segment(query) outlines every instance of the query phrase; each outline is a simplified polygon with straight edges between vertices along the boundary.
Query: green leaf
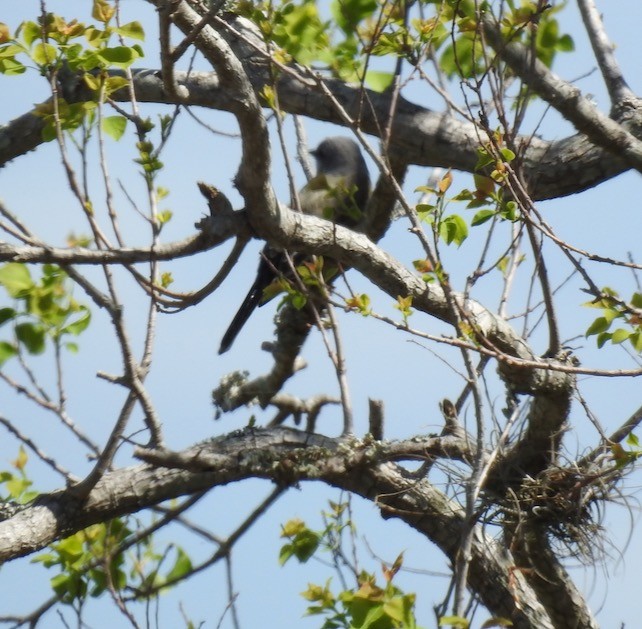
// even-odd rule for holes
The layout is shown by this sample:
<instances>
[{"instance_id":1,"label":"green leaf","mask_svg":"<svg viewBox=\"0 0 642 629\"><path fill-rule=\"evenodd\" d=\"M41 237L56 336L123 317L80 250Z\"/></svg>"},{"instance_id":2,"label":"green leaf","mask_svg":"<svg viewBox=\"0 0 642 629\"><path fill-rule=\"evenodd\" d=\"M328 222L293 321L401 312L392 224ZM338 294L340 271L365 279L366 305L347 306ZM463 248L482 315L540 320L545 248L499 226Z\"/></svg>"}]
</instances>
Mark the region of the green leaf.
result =
<instances>
[{"instance_id":1,"label":"green leaf","mask_svg":"<svg viewBox=\"0 0 642 629\"><path fill-rule=\"evenodd\" d=\"M84 552L83 545L83 538L82 534L77 533L62 540L56 544L56 549L64 562L68 564L76 562L80 558L81 558Z\"/></svg>"},{"instance_id":2,"label":"green leaf","mask_svg":"<svg viewBox=\"0 0 642 629\"><path fill-rule=\"evenodd\" d=\"M79 574L74 572L69 574L62 573L52 578L50 582L53 589L57 596L62 600L69 603L76 599L83 599L86 595L86 582L81 578Z\"/></svg>"},{"instance_id":3,"label":"green leaf","mask_svg":"<svg viewBox=\"0 0 642 629\"><path fill-rule=\"evenodd\" d=\"M169 210L164 210L158 213L156 218L159 224L162 225L168 223L171 219L173 215L173 213Z\"/></svg>"},{"instance_id":4,"label":"green leaf","mask_svg":"<svg viewBox=\"0 0 642 629\"><path fill-rule=\"evenodd\" d=\"M383 608L386 615L400 624L406 620L408 610L404 598L406 598L397 596L391 600L384 603Z\"/></svg>"},{"instance_id":5,"label":"green leaf","mask_svg":"<svg viewBox=\"0 0 642 629\"><path fill-rule=\"evenodd\" d=\"M372 16L378 5L377 0L333 0L331 7L332 16L340 28L348 35L353 35L359 23L368 17Z\"/></svg>"},{"instance_id":6,"label":"green leaf","mask_svg":"<svg viewBox=\"0 0 642 629\"><path fill-rule=\"evenodd\" d=\"M365 79L368 86L375 92L383 92L390 87L394 78L394 73L371 70L367 70Z\"/></svg>"},{"instance_id":7,"label":"green leaf","mask_svg":"<svg viewBox=\"0 0 642 629\"><path fill-rule=\"evenodd\" d=\"M474 199L473 195L471 191L467 189L463 189L458 193L452 197L451 197L453 201L471 201Z\"/></svg>"},{"instance_id":8,"label":"green leaf","mask_svg":"<svg viewBox=\"0 0 642 629\"><path fill-rule=\"evenodd\" d=\"M103 117L101 126L102 130L113 139L117 141L122 137L125 131L127 123L127 119L123 116L118 115Z\"/></svg>"},{"instance_id":9,"label":"green leaf","mask_svg":"<svg viewBox=\"0 0 642 629\"><path fill-rule=\"evenodd\" d=\"M300 310L306 306L307 302L307 297L303 293L297 292L290 296L290 300L289 302L295 309Z\"/></svg>"},{"instance_id":10,"label":"green leaf","mask_svg":"<svg viewBox=\"0 0 642 629\"><path fill-rule=\"evenodd\" d=\"M305 563L308 559L314 555L319 546L320 542L319 536L312 531L307 530L304 534L298 535L294 541L294 553L300 563Z\"/></svg>"},{"instance_id":11,"label":"green leaf","mask_svg":"<svg viewBox=\"0 0 642 629\"><path fill-rule=\"evenodd\" d=\"M189 557L180 547L176 547L177 556L173 566L167 574L165 578L168 581L178 580L188 574L192 569L192 563Z\"/></svg>"},{"instance_id":12,"label":"green leaf","mask_svg":"<svg viewBox=\"0 0 642 629\"><path fill-rule=\"evenodd\" d=\"M563 34L558 40L556 45L556 49L561 52L571 52L575 50L574 42L571 36L567 34Z\"/></svg>"},{"instance_id":13,"label":"green leaf","mask_svg":"<svg viewBox=\"0 0 642 629\"><path fill-rule=\"evenodd\" d=\"M0 325L1 325L12 319L16 317L17 313L13 308L6 307L8 308L0 308Z\"/></svg>"},{"instance_id":14,"label":"green leaf","mask_svg":"<svg viewBox=\"0 0 642 629\"><path fill-rule=\"evenodd\" d=\"M538 43L545 48L550 48L554 47L558 40L559 26L557 21L552 19L547 20L542 20L537 31L538 39Z\"/></svg>"},{"instance_id":15,"label":"green leaf","mask_svg":"<svg viewBox=\"0 0 642 629\"><path fill-rule=\"evenodd\" d=\"M88 73L85 73L83 77L84 82L90 90L97 91L100 89L101 85L100 79L98 77Z\"/></svg>"},{"instance_id":16,"label":"green leaf","mask_svg":"<svg viewBox=\"0 0 642 629\"><path fill-rule=\"evenodd\" d=\"M610 327L611 321L604 317L599 317L593 321L594 322L590 325L585 334L586 337L593 335L602 333L606 331Z\"/></svg>"},{"instance_id":17,"label":"green leaf","mask_svg":"<svg viewBox=\"0 0 642 629\"><path fill-rule=\"evenodd\" d=\"M5 341L0 341L0 366L9 359L17 355L17 351L16 347L12 344Z\"/></svg>"},{"instance_id":18,"label":"green leaf","mask_svg":"<svg viewBox=\"0 0 642 629\"><path fill-rule=\"evenodd\" d=\"M518 208L516 202L512 201L507 201L501 208L500 213L503 218L512 222L517 220L518 216Z\"/></svg>"},{"instance_id":19,"label":"green leaf","mask_svg":"<svg viewBox=\"0 0 642 629\"><path fill-rule=\"evenodd\" d=\"M108 41L108 36L103 30L90 26L86 29L84 34L88 44L94 48L99 48Z\"/></svg>"},{"instance_id":20,"label":"green leaf","mask_svg":"<svg viewBox=\"0 0 642 629\"><path fill-rule=\"evenodd\" d=\"M31 559L31 563L42 563L46 567L51 567L58 564L57 557L54 553L45 553L37 556Z\"/></svg>"},{"instance_id":21,"label":"green leaf","mask_svg":"<svg viewBox=\"0 0 642 629\"><path fill-rule=\"evenodd\" d=\"M512 162L515 158L516 157L515 153L511 150L507 148L501 148L500 152L505 162Z\"/></svg>"},{"instance_id":22,"label":"green leaf","mask_svg":"<svg viewBox=\"0 0 642 629\"><path fill-rule=\"evenodd\" d=\"M41 43L35 45L31 54L34 62L41 66L46 66L52 64L56 60L57 52L56 48L50 44Z\"/></svg>"},{"instance_id":23,"label":"green leaf","mask_svg":"<svg viewBox=\"0 0 642 629\"><path fill-rule=\"evenodd\" d=\"M280 550L278 560L280 566L283 566L294 554L293 546L290 544L285 544Z\"/></svg>"},{"instance_id":24,"label":"green leaf","mask_svg":"<svg viewBox=\"0 0 642 629\"><path fill-rule=\"evenodd\" d=\"M18 263L8 263L0 268L0 282L5 288L11 297L22 297L27 292L33 289L34 283L30 275L28 268L24 264Z\"/></svg>"},{"instance_id":25,"label":"green leaf","mask_svg":"<svg viewBox=\"0 0 642 629\"><path fill-rule=\"evenodd\" d=\"M477 38L472 39L466 34L456 39L458 40L446 47L440 59L440 66L450 80L455 77L461 77L462 79L471 78L476 74L482 73L483 67L482 62L485 57L480 43Z\"/></svg>"},{"instance_id":26,"label":"green leaf","mask_svg":"<svg viewBox=\"0 0 642 629\"><path fill-rule=\"evenodd\" d=\"M144 30L140 22L136 21L133 21L114 29L114 32L126 37L143 41L145 39L145 35Z\"/></svg>"},{"instance_id":27,"label":"green leaf","mask_svg":"<svg viewBox=\"0 0 642 629\"><path fill-rule=\"evenodd\" d=\"M0 59L0 73L9 76L15 76L23 73L26 71L26 67L20 62L16 60L12 57Z\"/></svg>"},{"instance_id":28,"label":"green leaf","mask_svg":"<svg viewBox=\"0 0 642 629\"><path fill-rule=\"evenodd\" d=\"M603 316L606 321L610 324L612 321L621 316L621 312L614 308L607 308L603 310Z\"/></svg>"},{"instance_id":29,"label":"green leaf","mask_svg":"<svg viewBox=\"0 0 642 629\"><path fill-rule=\"evenodd\" d=\"M451 626L457 629L467 629L470 625L468 620L462 617L458 616L444 616L439 619L439 626Z\"/></svg>"},{"instance_id":30,"label":"green leaf","mask_svg":"<svg viewBox=\"0 0 642 629\"><path fill-rule=\"evenodd\" d=\"M596 340L597 346L598 348L602 348L606 342L610 340L612 335L610 335L612 334L607 332L603 332L599 334L598 333Z\"/></svg>"},{"instance_id":31,"label":"green leaf","mask_svg":"<svg viewBox=\"0 0 642 629\"><path fill-rule=\"evenodd\" d=\"M395 308L399 310L405 319L413 314L412 307L412 296L403 297L401 296L397 296L397 301L394 305Z\"/></svg>"},{"instance_id":32,"label":"green leaf","mask_svg":"<svg viewBox=\"0 0 642 629\"><path fill-rule=\"evenodd\" d=\"M91 312L87 308L83 306L81 315L78 319L67 325L60 330L60 334L68 333L76 336L83 332L88 327L91 320Z\"/></svg>"},{"instance_id":33,"label":"green leaf","mask_svg":"<svg viewBox=\"0 0 642 629\"><path fill-rule=\"evenodd\" d=\"M40 26L36 23L32 21L25 21L21 26L20 30L23 40L28 47L30 47L36 39L41 39L42 35L42 31Z\"/></svg>"},{"instance_id":34,"label":"green leaf","mask_svg":"<svg viewBox=\"0 0 642 629\"><path fill-rule=\"evenodd\" d=\"M104 85L105 94L110 95L120 89L127 87L129 85L129 81L126 77L113 76L105 78Z\"/></svg>"},{"instance_id":35,"label":"green leaf","mask_svg":"<svg viewBox=\"0 0 642 629\"><path fill-rule=\"evenodd\" d=\"M436 206L432 204L421 203L416 205L416 211L421 221L432 224L434 220L434 215L436 210Z\"/></svg>"},{"instance_id":36,"label":"green leaf","mask_svg":"<svg viewBox=\"0 0 642 629\"><path fill-rule=\"evenodd\" d=\"M327 27L320 19L316 3L307 1L298 6L291 4L287 5L287 9L280 12L280 20L276 20L274 27L273 35L275 42L294 58L302 64L308 64L317 59L322 49L328 49L329 41L326 31Z\"/></svg>"},{"instance_id":37,"label":"green leaf","mask_svg":"<svg viewBox=\"0 0 642 629\"><path fill-rule=\"evenodd\" d=\"M382 626L380 621L386 616L383 604L377 604L369 608L363 619L358 625L360 629L370 629L376 627ZM383 626L389 626L389 623L385 623ZM359 614L355 613L355 615L358 619Z\"/></svg>"},{"instance_id":38,"label":"green leaf","mask_svg":"<svg viewBox=\"0 0 642 629\"><path fill-rule=\"evenodd\" d=\"M487 148L481 146L476 148L478 158L475 167L475 171L480 171L484 168L494 163L495 159L493 155L489 152Z\"/></svg>"},{"instance_id":39,"label":"green leaf","mask_svg":"<svg viewBox=\"0 0 642 629\"><path fill-rule=\"evenodd\" d=\"M117 47L105 48L97 51L96 54L107 66L115 66L125 68L129 67L135 60L142 56L136 47L116 46Z\"/></svg>"},{"instance_id":40,"label":"green leaf","mask_svg":"<svg viewBox=\"0 0 642 629\"><path fill-rule=\"evenodd\" d=\"M638 352L642 352L642 333L638 332L634 332L629 338L630 341L634 349Z\"/></svg>"},{"instance_id":41,"label":"green leaf","mask_svg":"<svg viewBox=\"0 0 642 629\"><path fill-rule=\"evenodd\" d=\"M282 566L290 557L294 556L298 559L300 563L305 563L312 557L318 548L321 541L319 535L309 529L306 528L295 535L291 542L285 545L280 549L279 558L279 562Z\"/></svg>"},{"instance_id":42,"label":"green leaf","mask_svg":"<svg viewBox=\"0 0 642 629\"><path fill-rule=\"evenodd\" d=\"M8 493L11 498L15 500L19 500L22 497L32 484L32 481L28 480L28 479L21 476L13 476L11 479L5 482L5 486Z\"/></svg>"},{"instance_id":43,"label":"green leaf","mask_svg":"<svg viewBox=\"0 0 642 629\"><path fill-rule=\"evenodd\" d=\"M482 224L486 222L492 218L496 213L494 210L486 208L479 211L475 214L471 222L471 226L477 226Z\"/></svg>"},{"instance_id":44,"label":"green leaf","mask_svg":"<svg viewBox=\"0 0 642 629\"><path fill-rule=\"evenodd\" d=\"M439 232L442 239L448 244L454 243L459 246L461 245L468 235L468 227L463 218L458 215L451 215L442 220L439 225Z\"/></svg>"},{"instance_id":45,"label":"green leaf","mask_svg":"<svg viewBox=\"0 0 642 629\"><path fill-rule=\"evenodd\" d=\"M627 340L631 336L631 331L621 328L617 328L613 333L611 339L612 344L619 344Z\"/></svg>"},{"instance_id":46,"label":"green leaf","mask_svg":"<svg viewBox=\"0 0 642 629\"><path fill-rule=\"evenodd\" d=\"M24 345L31 354L40 354L44 352L45 348L45 329L40 325L29 323L24 323L16 326L15 329L16 336L20 342Z\"/></svg>"}]
</instances>

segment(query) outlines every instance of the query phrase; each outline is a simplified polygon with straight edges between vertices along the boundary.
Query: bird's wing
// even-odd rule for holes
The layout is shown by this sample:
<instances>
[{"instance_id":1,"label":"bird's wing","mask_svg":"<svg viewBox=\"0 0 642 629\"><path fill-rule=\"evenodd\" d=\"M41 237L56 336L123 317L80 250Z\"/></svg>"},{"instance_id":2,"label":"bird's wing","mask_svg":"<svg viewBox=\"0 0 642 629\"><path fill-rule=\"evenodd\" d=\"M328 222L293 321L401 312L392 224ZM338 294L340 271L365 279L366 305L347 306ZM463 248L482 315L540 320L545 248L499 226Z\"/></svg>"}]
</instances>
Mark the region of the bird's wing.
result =
<instances>
[{"instance_id":1,"label":"bird's wing","mask_svg":"<svg viewBox=\"0 0 642 629\"><path fill-rule=\"evenodd\" d=\"M343 176L325 175L318 175L310 180L299 194L302 209L304 213L310 214L347 226L352 226L358 224L362 214L354 198L356 188L351 180Z\"/></svg>"}]
</instances>

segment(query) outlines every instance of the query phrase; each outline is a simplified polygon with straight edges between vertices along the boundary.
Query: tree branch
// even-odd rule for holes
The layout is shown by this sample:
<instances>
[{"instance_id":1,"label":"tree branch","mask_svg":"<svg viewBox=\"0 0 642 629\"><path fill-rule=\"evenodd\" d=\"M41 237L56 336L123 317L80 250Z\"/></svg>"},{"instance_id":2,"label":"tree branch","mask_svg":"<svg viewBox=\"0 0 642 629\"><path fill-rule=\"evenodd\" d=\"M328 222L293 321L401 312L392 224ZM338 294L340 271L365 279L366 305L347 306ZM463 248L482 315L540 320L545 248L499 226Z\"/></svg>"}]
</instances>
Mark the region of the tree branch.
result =
<instances>
[{"instance_id":1,"label":"tree branch","mask_svg":"<svg viewBox=\"0 0 642 629\"><path fill-rule=\"evenodd\" d=\"M520 43L508 41L503 36L499 28L490 17L482 17L483 35L498 54L511 68L537 95L550 104L579 131L585 134L592 143L609 151L613 157L624 158L628 164L642 173L642 142L626 128L632 125L625 125L610 118L601 112L575 87L561 79L548 69L543 62L532 56L531 51ZM627 102L623 109L629 110L629 114L636 119L640 119L640 104L637 98ZM524 174L530 177L530 168Z\"/></svg>"},{"instance_id":2,"label":"tree branch","mask_svg":"<svg viewBox=\"0 0 642 629\"><path fill-rule=\"evenodd\" d=\"M270 479L283 486L306 480L317 480L355 493L374 502L385 518L396 517L428 537L453 561L458 551L460 534L463 524L463 510L426 480L418 480L393 463L385 462L392 456L383 443L365 440L337 440L290 429L279 428L268 430L244 430L200 444L180 453L140 450L137 455L151 464L118 470L104 475L82 504L66 490L44 495L12 517L0 523L0 560L10 560L39 550L51 542L97 522L140 510L166 500L252 477ZM552 628L553 624L503 546L489 537L478 524L473 535L469 576L469 584L493 614L511 619L516 628ZM458 451L444 450L447 444L459 441L451 437L435 437L403 442L410 455L449 456Z\"/></svg>"},{"instance_id":3,"label":"tree branch","mask_svg":"<svg viewBox=\"0 0 642 629\"><path fill-rule=\"evenodd\" d=\"M635 100L635 96L629 87L616 60L614 52L614 46L606 34L600 14L593 0L578 0L578 6L605 84L609 93L613 109L618 111L622 102Z\"/></svg>"},{"instance_id":4,"label":"tree branch","mask_svg":"<svg viewBox=\"0 0 642 629\"><path fill-rule=\"evenodd\" d=\"M585 135L579 134L554 141L519 136L515 140L516 146L524 147L524 171L534 201L567 196L595 186L628 170L629 166L622 158L589 141ZM399 97L396 106L392 137L388 149L391 159L403 159L404 163L427 167L445 167L473 173L478 157L476 151L479 142L473 125L456 119L450 115L432 111ZM234 95L221 88L219 77L213 72L175 72L177 84L187 88L189 96L179 100L165 93L159 72L155 70L133 70L134 86L139 102L193 105L231 112L234 106ZM310 87L286 75L281 75L277 84L280 106L283 111L341 125L340 116L321 99L312 97ZM43 120L30 112L0 127L0 164L4 164L38 147L42 142ZM348 112L354 111L361 90L334 80L326 80L325 84ZM383 113L389 110L389 95L365 91L374 111ZM361 128L375 136L378 132L375 118L368 114L363 116ZM627 100L627 117L633 122L642 114L637 104ZM250 75L254 90L260 90L268 78ZM113 94L114 100L129 102L130 97L127 88ZM632 123L631 132L642 136ZM88 100L86 93L81 99L77 94L75 100Z\"/></svg>"}]
</instances>

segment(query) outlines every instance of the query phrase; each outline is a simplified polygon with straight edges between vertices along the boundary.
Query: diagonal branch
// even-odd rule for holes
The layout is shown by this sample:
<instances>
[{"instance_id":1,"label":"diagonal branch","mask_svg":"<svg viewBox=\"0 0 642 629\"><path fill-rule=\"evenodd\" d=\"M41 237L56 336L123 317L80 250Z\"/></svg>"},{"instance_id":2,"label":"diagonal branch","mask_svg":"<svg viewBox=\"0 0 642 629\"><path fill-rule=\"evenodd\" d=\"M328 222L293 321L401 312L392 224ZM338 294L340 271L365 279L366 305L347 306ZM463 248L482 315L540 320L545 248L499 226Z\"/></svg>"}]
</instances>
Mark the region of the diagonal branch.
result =
<instances>
[{"instance_id":1,"label":"diagonal branch","mask_svg":"<svg viewBox=\"0 0 642 629\"><path fill-rule=\"evenodd\" d=\"M506 40L496 23L489 16L483 16L481 21L484 37L497 53L509 66L537 95L550 104L579 131L583 133L596 145L625 160L632 167L642 173L642 142L626 129L624 125L600 112L578 89L554 74L538 59L533 57L530 50L520 43ZM639 101L635 99L627 105L639 117Z\"/></svg>"},{"instance_id":2,"label":"diagonal branch","mask_svg":"<svg viewBox=\"0 0 642 629\"><path fill-rule=\"evenodd\" d=\"M611 99L613 109L617 111L623 101L633 101L635 96L629 87L616 60L614 52L614 46L606 34L600 14L593 0L578 0L578 6L603 78Z\"/></svg>"}]
</instances>

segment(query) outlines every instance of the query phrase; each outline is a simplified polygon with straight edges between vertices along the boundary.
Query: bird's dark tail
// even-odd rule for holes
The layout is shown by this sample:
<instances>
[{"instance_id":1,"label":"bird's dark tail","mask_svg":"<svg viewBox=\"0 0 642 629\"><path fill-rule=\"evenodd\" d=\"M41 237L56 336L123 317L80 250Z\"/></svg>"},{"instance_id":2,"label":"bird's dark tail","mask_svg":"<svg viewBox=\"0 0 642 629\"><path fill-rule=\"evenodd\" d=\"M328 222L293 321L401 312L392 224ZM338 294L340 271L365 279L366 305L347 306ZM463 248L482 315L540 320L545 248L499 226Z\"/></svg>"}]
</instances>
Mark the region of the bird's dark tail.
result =
<instances>
[{"instance_id":1,"label":"bird's dark tail","mask_svg":"<svg viewBox=\"0 0 642 629\"><path fill-rule=\"evenodd\" d=\"M227 351L255 309L264 304L264 289L269 286L276 277L278 272L285 266L285 257L283 252L273 250L266 245L261 255L256 278L253 284L225 333L220 344L219 355Z\"/></svg>"},{"instance_id":2,"label":"bird's dark tail","mask_svg":"<svg viewBox=\"0 0 642 629\"><path fill-rule=\"evenodd\" d=\"M239 333L246 323L253 312L260 303L262 298L263 291L263 287L257 286L257 282L255 282L246 296L240 307L222 338L218 353L222 354L228 351Z\"/></svg>"}]
</instances>

